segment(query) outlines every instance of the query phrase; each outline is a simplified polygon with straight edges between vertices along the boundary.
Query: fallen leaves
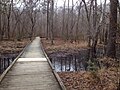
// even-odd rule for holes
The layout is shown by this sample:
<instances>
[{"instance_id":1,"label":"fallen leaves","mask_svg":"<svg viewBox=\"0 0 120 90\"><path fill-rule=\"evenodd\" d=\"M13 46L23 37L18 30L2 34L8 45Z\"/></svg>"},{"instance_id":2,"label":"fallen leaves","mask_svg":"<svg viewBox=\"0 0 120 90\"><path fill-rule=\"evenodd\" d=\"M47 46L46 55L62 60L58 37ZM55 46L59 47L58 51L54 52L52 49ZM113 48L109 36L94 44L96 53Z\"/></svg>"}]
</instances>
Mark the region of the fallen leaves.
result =
<instances>
[{"instance_id":1,"label":"fallen leaves","mask_svg":"<svg viewBox=\"0 0 120 90\"><path fill-rule=\"evenodd\" d=\"M116 69L114 68L111 68L107 69L102 69L95 73L96 72L87 72L89 71L83 72L84 71L78 72L60 72L58 73L60 76L67 89L68 90L117 90L118 82L118 77L120 78Z\"/></svg>"},{"instance_id":2,"label":"fallen leaves","mask_svg":"<svg viewBox=\"0 0 120 90\"><path fill-rule=\"evenodd\" d=\"M119 67L120 63L119 64L119 60L114 59L106 57L103 58L97 60L101 61L99 62L103 62L101 63L108 68L109 67Z\"/></svg>"}]
</instances>

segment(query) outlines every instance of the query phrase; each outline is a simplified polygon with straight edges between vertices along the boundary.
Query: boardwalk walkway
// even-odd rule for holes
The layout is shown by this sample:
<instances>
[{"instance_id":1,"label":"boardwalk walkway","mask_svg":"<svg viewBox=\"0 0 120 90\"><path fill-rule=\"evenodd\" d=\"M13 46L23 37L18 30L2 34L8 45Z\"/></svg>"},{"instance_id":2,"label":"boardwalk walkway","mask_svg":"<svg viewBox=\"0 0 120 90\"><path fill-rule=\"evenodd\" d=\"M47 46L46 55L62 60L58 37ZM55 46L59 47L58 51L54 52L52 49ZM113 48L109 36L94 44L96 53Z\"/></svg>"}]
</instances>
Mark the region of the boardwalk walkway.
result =
<instances>
[{"instance_id":1,"label":"boardwalk walkway","mask_svg":"<svg viewBox=\"0 0 120 90\"><path fill-rule=\"evenodd\" d=\"M13 67L12 67L3 80L0 84L0 90L60 90L60 87L54 75L53 74L51 69L42 51L40 42L40 38L38 36L26 49L24 53L22 54L21 58L19 58Z\"/></svg>"}]
</instances>

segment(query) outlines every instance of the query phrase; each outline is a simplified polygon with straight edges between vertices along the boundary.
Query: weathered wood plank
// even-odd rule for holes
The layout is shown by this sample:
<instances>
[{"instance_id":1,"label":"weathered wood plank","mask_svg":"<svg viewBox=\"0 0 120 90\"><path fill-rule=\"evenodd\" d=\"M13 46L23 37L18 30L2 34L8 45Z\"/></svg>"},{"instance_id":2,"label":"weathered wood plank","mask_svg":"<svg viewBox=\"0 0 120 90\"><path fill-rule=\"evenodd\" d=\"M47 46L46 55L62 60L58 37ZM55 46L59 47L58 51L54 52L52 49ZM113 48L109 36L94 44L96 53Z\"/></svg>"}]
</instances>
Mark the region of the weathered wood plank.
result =
<instances>
[{"instance_id":1,"label":"weathered wood plank","mask_svg":"<svg viewBox=\"0 0 120 90\"><path fill-rule=\"evenodd\" d=\"M20 58L18 60L10 70L9 71L6 75L2 82L0 84L0 90L61 90L59 85L46 59L42 60L41 58L45 58L45 57L41 49L40 43L40 39L38 38L36 38L28 47L25 51L22 56L21 55L22 59L23 60L19 60ZM36 61L35 57L39 58ZM25 61L24 59L25 57ZM34 60L35 58L35 62ZM29 59L26 59L27 58Z\"/></svg>"}]
</instances>

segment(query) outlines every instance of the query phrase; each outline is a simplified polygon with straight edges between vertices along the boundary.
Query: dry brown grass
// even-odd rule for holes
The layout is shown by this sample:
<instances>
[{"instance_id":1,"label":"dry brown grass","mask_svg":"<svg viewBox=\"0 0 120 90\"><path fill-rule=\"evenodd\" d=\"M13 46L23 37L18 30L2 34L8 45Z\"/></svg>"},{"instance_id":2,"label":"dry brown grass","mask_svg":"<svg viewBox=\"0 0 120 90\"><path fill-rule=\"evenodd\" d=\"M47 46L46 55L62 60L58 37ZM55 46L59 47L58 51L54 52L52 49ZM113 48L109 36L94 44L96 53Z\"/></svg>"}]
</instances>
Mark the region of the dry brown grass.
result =
<instances>
[{"instance_id":1,"label":"dry brown grass","mask_svg":"<svg viewBox=\"0 0 120 90\"><path fill-rule=\"evenodd\" d=\"M0 54L9 53L17 53L22 50L25 46L26 44L27 46L27 43L31 42L27 39L23 39L22 41L0 41Z\"/></svg>"},{"instance_id":2,"label":"dry brown grass","mask_svg":"<svg viewBox=\"0 0 120 90\"><path fill-rule=\"evenodd\" d=\"M87 48L87 43L83 41L79 42L81 43L72 42L74 43L66 42L65 41L58 38L54 40L54 45L51 45L51 44L50 40L42 39L42 42L44 47L48 54L49 53L50 53L58 51L63 51L72 52L77 50L77 52L80 48L81 49Z\"/></svg>"}]
</instances>

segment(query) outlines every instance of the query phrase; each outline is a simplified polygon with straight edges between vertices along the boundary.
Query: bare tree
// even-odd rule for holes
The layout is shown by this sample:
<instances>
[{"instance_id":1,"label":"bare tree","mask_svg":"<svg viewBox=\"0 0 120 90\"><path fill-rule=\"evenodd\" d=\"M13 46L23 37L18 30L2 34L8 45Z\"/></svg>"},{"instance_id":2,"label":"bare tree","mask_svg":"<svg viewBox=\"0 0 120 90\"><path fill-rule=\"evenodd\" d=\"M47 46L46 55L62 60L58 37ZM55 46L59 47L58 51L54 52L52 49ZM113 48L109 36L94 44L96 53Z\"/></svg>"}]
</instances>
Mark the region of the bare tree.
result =
<instances>
[{"instance_id":1,"label":"bare tree","mask_svg":"<svg viewBox=\"0 0 120 90\"><path fill-rule=\"evenodd\" d=\"M69 1L69 0L68 1L68 14L67 18L66 31L66 40L69 40L69 21L70 15L69 17L70 11L69 6L70 8Z\"/></svg>"},{"instance_id":2,"label":"bare tree","mask_svg":"<svg viewBox=\"0 0 120 90\"><path fill-rule=\"evenodd\" d=\"M88 43L89 48L91 45L91 21L90 23L91 17L90 19L91 13L91 8L93 4L93 1L95 0L91 0L90 8L88 12L88 10L87 5L85 0L81 0L83 1L86 12L86 15L88 23L88 30L87 31Z\"/></svg>"},{"instance_id":3,"label":"bare tree","mask_svg":"<svg viewBox=\"0 0 120 90\"><path fill-rule=\"evenodd\" d=\"M53 26L54 22L53 24L54 11L54 0L52 0L51 3L51 20L50 25L51 23L50 34L51 43L53 46L54 42L53 43L54 38L53 30L54 24Z\"/></svg>"},{"instance_id":4,"label":"bare tree","mask_svg":"<svg viewBox=\"0 0 120 90\"><path fill-rule=\"evenodd\" d=\"M49 19L49 10L50 4L50 0L47 0L47 26L46 39L50 38L49 37L49 22L50 24Z\"/></svg>"},{"instance_id":5,"label":"bare tree","mask_svg":"<svg viewBox=\"0 0 120 90\"><path fill-rule=\"evenodd\" d=\"M80 13L82 6L82 2L80 2L78 10L78 14L77 18L76 29L75 42L78 40L78 31L79 27L80 15L81 11Z\"/></svg>"},{"instance_id":6,"label":"bare tree","mask_svg":"<svg viewBox=\"0 0 120 90\"><path fill-rule=\"evenodd\" d=\"M34 1L29 0L28 2L24 1L24 2L26 6L27 12L27 16L28 14L31 24L30 22L31 26L30 24L31 28L30 26L31 32L30 30L29 37L31 41L33 36L34 35L36 22L37 8L36 9L38 0L34 0Z\"/></svg>"},{"instance_id":7,"label":"bare tree","mask_svg":"<svg viewBox=\"0 0 120 90\"><path fill-rule=\"evenodd\" d=\"M64 2L63 10L62 14L63 13L62 26L62 37L64 40L64 36L65 26L65 12L66 14L65 9L66 0Z\"/></svg>"},{"instance_id":8,"label":"bare tree","mask_svg":"<svg viewBox=\"0 0 120 90\"><path fill-rule=\"evenodd\" d=\"M1 17L2 11L1 13L2 9L2 4L1 0L0 1L0 42L2 39L2 28L1 21Z\"/></svg>"},{"instance_id":9,"label":"bare tree","mask_svg":"<svg viewBox=\"0 0 120 90\"><path fill-rule=\"evenodd\" d=\"M107 53L106 53L108 57L115 58L116 58L116 38L117 24L117 9L118 1L116 0L110 0L110 24L108 38L107 51Z\"/></svg>"}]
</instances>

